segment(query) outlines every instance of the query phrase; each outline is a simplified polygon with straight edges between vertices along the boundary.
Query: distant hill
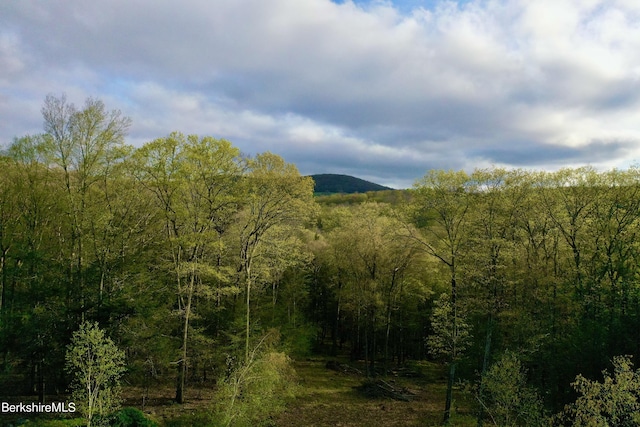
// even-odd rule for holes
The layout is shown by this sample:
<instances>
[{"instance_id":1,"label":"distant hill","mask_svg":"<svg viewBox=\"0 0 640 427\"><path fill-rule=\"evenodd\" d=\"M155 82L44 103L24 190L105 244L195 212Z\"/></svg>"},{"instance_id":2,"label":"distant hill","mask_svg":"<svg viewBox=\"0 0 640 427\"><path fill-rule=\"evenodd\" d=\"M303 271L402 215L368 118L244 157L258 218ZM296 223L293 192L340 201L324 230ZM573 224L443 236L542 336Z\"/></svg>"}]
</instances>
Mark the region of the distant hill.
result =
<instances>
[{"instance_id":1,"label":"distant hill","mask_svg":"<svg viewBox=\"0 0 640 427\"><path fill-rule=\"evenodd\" d=\"M344 194L359 193L364 193L372 191L393 190L390 188L364 180L352 176L335 174L318 174L310 176L315 182L315 194L331 194L340 193Z\"/></svg>"}]
</instances>

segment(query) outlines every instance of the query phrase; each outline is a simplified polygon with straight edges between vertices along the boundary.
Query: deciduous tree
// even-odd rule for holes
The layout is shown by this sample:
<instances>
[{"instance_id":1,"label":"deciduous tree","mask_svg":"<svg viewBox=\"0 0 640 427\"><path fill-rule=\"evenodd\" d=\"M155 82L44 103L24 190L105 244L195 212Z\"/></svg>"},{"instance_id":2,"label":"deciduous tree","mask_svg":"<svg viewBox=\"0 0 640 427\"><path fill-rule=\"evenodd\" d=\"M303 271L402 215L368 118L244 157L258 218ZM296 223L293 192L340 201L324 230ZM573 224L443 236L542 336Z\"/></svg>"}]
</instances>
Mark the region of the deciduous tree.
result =
<instances>
[{"instance_id":1,"label":"deciduous tree","mask_svg":"<svg viewBox=\"0 0 640 427\"><path fill-rule=\"evenodd\" d=\"M91 426L96 416L105 416L118 406L119 380L125 369L125 355L96 323L84 322L73 335L71 343L67 348L66 361L66 369L73 378L72 387L73 395L87 421L87 425Z\"/></svg>"},{"instance_id":2,"label":"deciduous tree","mask_svg":"<svg viewBox=\"0 0 640 427\"><path fill-rule=\"evenodd\" d=\"M302 177L294 165L286 163L281 157L267 152L248 160L248 172L246 179L247 190L242 211L238 215L241 271L244 277L246 310L245 325L245 360L249 359L250 339L251 292L256 280L257 274L255 262L260 258L261 246L265 244L278 226L286 226L287 233L294 233L295 228L301 226L315 215L315 204L313 200L313 180L309 177ZM276 246L279 242L275 240L268 243ZM281 233L279 237L287 237Z\"/></svg>"}]
</instances>

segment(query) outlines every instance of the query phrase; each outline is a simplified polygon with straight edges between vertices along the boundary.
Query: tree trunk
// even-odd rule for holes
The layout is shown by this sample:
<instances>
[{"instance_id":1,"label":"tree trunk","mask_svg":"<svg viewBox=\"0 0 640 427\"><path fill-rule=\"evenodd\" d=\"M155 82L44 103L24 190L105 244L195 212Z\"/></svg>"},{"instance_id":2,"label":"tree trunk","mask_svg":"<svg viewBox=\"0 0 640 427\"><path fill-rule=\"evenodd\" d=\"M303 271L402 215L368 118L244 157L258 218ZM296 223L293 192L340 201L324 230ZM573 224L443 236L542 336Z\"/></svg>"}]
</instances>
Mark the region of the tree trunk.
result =
<instances>
[{"instance_id":1,"label":"tree trunk","mask_svg":"<svg viewBox=\"0 0 640 427\"><path fill-rule=\"evenodd\" d=\"M369 345L368 322L368 311L366 308L365 312L364 331L364 359L366 376L368 379L371 375L369 361Z\"/></svg>"},{"instance_id":2,"label":"tree trunk","mask_svg":"<svg viewBox=\"0 0 640 427\"><path fill-rule=\"evenodd\" d=\"M251 272L251 268L250 266L246 268L247 279L246 280L246 314L245 337L245 362L248 362L249 358L250 338L250 299L251 281L250 276Z\"/></svg>"},{"instance_id":3,"label":"tree trunk","mask_svg":"<svg viewBox=\"0 0 640 427\"><path fill-rule=\"evenodd\" d=\"M338 338L340 326L341 304L341 286L339 283L338 290L338 295L336 305L336 313L334 321L333 331L332 338L332 356L335 356L337 354L338 346Z\"/></svg>"},{"instance_id":4,"label":"tree trunk","mask_svg":"<svg viewBox=\"0 0 640 427\"><path fill-rule=\"evenodd\" d=\"M457 338L457 288L455 264L455 258L453 257L450 265L451 277L451 304L453 312L453 325L452 325L454 337L454 342L451 357L450 367L447 386L445 407L443 423L445 425L449 425L449 423L452 401L452 392L455 375L457 352L455 341Z\"/></svg>"},{"instance_id":5,"label":"tree trunk","mask_svg":"<svg viewBox=\"0 0 640 427\"><path fill-rule=\"evenodd\" d=\"M377 351L376 323L375 320L376 318L375 313L375 309L373 307L371 315L371 327L372 341L370 359L370 371L372 376L374 377L376 376L375 367L375 362Z\"/></svg>"},{"instance_id":6,"label":"tree trunk","mask_svg":"<svg viewBox=\"0 0 640 427\"><path fill-rule=\"evenodd\" d=\"M195 266L192 272L187 295L187 303L185 307L182 342L182 352L181 359L178 364L178 375L176 393L176 402L180 404L184 403L184 394L187 365L187 354L188 330L191 306L195 285Z\"/></svg>"},{"instance_id":7,"label":"tree trunk","mask_svg":"<svg viewBox=\"0 0 640 427\"><path fill-rule=\"evenodd\" d=\"M487 372L491 347L493 327L493 321L492 316L489 316L487 327L487 331L485 341L485 345L483 361L482 369L481 374L481 381L479 389L479 396L482 401L484 393L484 377ZM481 406L478 417L477 423L478 427L482 427L483 425L485 414L484 406L482 404Z\"/></svg>"},{"instance_id":8,"label":"tree trunk","mask_svg":"<svg viewBox=\"0 0 640 427\"><path fill-rule=\"evenodd\" d=\"M7 253L9 249L7 248L3 248L2 253L0 260L0 269L2 273L1 276L1 284L2 288L0 296L0 320L4 321L3 316L6 309L6 288L7 280L6 263L6 259Z\"/></svg>"},{"instance_id":9,"label":"tree trunk","mask_svg":"<svg viewBox=\"0 0 640 427\"><path fill-rule=\"evenodd\" d=\"M443 425L449 425L450 417L451 413L452 399L452 394L453 386L455 375L456 363L452 361L450 364L447 386L445 408L444 417L443 421Z\"/></svg>"},{"instance_id":10,"label":"tree trunk","mask_svg":"<svg viewBox=\"0 0 640 427\"><path fill-rule=\"evenodd\" d=\"M384 353L384 373L385 377L388 373L389 363L388 353L389 343L390 332L391 318L391 313L390 302L387 308L386 330L385 334Z\"/></svg>"},{"instance_id":11,"label":"tree trunk","mask_svg":"<svg viewBox=\"0 0 640 427\"><path fill-rule=\"evenodd\" d=\"M393 272L391 283L389 291L387 298L386 317L386 327L384 349L384 375L386 376L388 373L389 362L388 357L388 352L390 332L391 320L391 315L393 302L393 298L392 296L395 284L396 275L399 269L395 268Z\"/></svg>"},{"instance_id":12,"label":"tree trunk","mask_svg":"<svg viewBox=\"0 0 640 427\"><path fill-rule=\"evenodd\" d=\"M45 382L44 367L43 369L44 364L41 360L38 365L38 402L42 404L46 403L45 402L45 393L46 395L45 386Z\"/></svg>"}]
</instances>

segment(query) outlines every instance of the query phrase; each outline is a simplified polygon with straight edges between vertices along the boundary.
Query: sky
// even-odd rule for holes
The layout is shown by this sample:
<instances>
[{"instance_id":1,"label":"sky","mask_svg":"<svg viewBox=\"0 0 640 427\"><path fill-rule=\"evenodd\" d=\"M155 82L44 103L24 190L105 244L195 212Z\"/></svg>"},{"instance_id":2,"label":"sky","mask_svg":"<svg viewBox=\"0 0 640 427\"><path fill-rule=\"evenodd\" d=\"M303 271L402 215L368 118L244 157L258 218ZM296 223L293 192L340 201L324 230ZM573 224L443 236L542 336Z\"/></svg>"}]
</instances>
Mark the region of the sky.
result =
<instances>
[{"instance_id":1,"label":"sky","mask_svg":"<svg viewBox=\"0 0 640 427\"><path fill-rule=\"evenodd\" d=\"M0 4L0 145L8 146L15 137L43 132L41 109L46 95L65 96L79 107L91 96L133 119L127 142L137 146L175 131L227 139L248 155L270 151L297 165L302 174L330 173L347 174L396 188L408 188L431 169L453 170L498 167L546 170L589 165L601 170L630 167L640 162L640 2L636 0L398 0L394 1L362 0L118 0L84 1L3 0Z\"/></svg>"}]
</instances>

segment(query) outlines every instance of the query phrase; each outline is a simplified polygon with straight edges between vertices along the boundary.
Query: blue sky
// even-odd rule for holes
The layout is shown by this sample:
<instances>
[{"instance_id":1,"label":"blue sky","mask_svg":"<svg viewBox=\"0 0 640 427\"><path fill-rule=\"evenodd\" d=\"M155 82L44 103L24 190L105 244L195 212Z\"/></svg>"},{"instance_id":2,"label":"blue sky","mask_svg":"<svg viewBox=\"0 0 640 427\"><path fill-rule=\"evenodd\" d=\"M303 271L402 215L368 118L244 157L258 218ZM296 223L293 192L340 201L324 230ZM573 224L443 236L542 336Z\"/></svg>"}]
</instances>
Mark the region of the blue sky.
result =
<instances>
[{"instance_id":1,"label":"blue sky","mask_svg":"<svg viewBox=\"0 0 640 427\"><path fill-rule=\"evenodd\" d=\"M439 2L436 0L399 0L391 2L392 1L386 2L404 13L412 11L412 10L420 7L424 8L431 9L435 8ZM368 0L351 0L355 4L365 7L369 6L376 3L383 3L382 1ZM339 4L343 4L349 0L333 0L334 3Z\"/></svg>"},{"instance_id":2,"label":"blue sky","mask_svg":"<svg viewBox=\"0 0 640 427\"><path fill-rule=\"evenodd\" d=\"M355 4L365 8L378 4L386 4L390 5L399 11L404 14L411 13L414 9L422 8L430 10L434 10L443 3L441 0L398 0L394 1L374 0L351 0ZM459 1L448 0L452 3L455 3L459 5L469 4L470 0L457 0ZM344 4L350 0L332 0L335 4Z\"/></svg>"},{"instance_id":3,"label":"blue sky","mask_svg":"<svg viewBox=\"0 0 640 427\"><path fill-rule=\"evenodd\" d=\"M472 0L457 2L433 0L377 1L285 0L185 0L178 2L123 0L44 2L38 0L0 1L0 144L9 145L14 137L42 131L41 107L46 94L64 95L80 106L88 96L101 98L110 109L119 109L134 121L127 141L135 146L175 131L227 138L247 154L271 151L296 164L302 173L345 173L395 187L408 187L430 169L466 169L496 166L551 170L588 164L600 169L624 168L640 160L640 2L633 0Z\"/></svg>"}]
</instances>

